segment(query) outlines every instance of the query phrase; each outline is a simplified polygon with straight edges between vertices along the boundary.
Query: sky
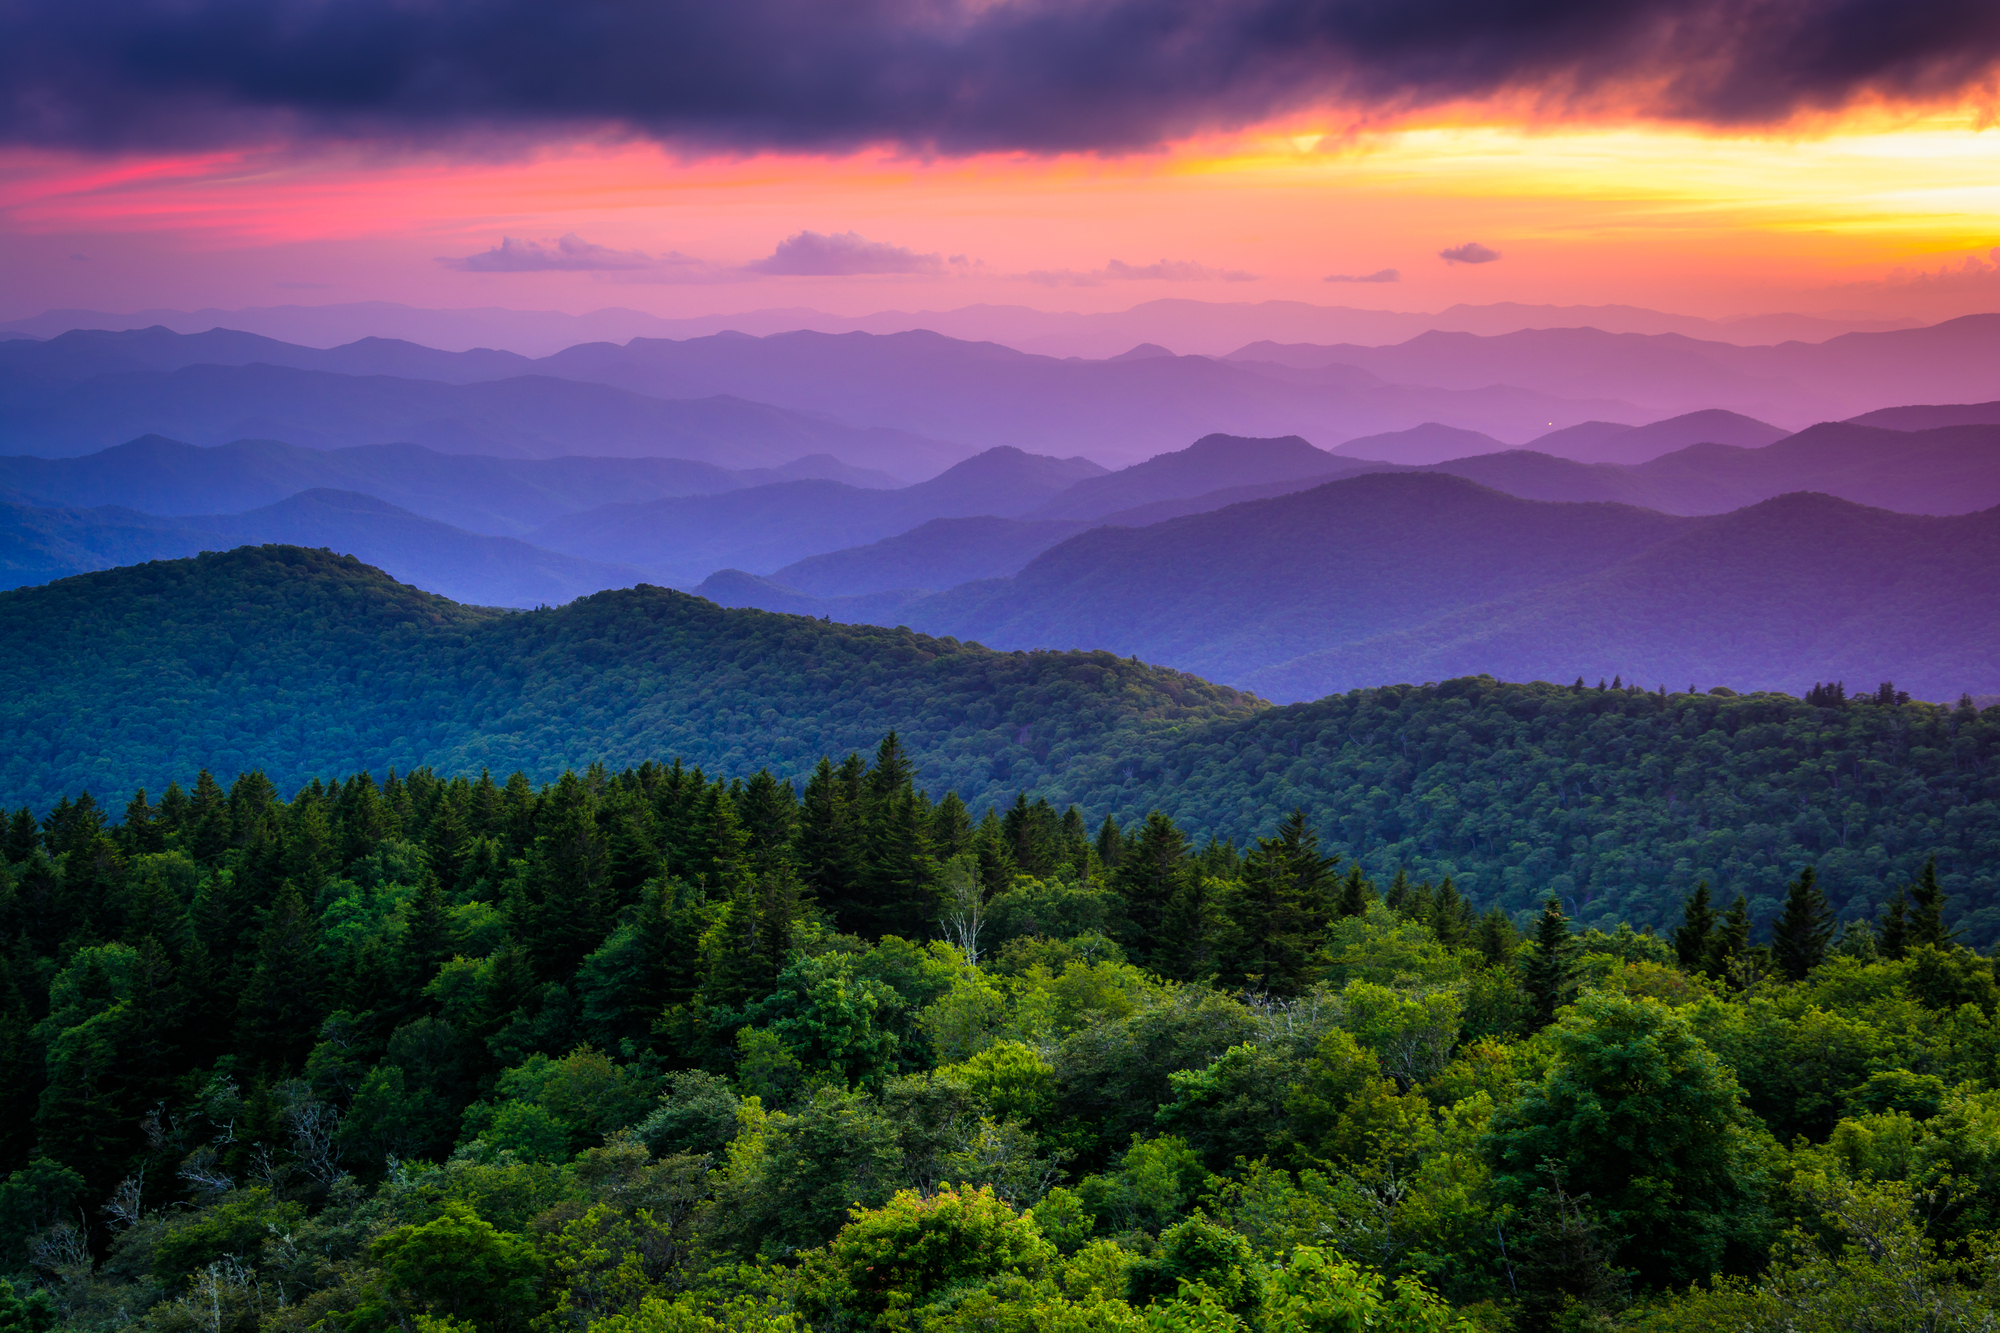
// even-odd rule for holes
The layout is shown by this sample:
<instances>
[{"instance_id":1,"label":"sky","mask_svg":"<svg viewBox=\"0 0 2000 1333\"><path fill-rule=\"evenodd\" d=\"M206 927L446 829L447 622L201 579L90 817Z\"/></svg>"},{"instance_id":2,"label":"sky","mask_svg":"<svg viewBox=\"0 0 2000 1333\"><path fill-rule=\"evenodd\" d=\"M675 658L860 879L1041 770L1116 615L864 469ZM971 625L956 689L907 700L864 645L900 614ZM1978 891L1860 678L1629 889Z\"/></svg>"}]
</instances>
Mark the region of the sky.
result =
<instances>
[{"instance_id":1,"label":"sky","mask_svg":"<svg viewBox=\"0 0 2000 1333\"><path fill-rule=\"evenodd\" d=\"M86 0L13 13L0 67L0 318L69 306L110 310L376 301L585 311L614 305L679 316L801 305L842 314L994 303L1105 311L1164 296L1423 310L1464 302L1623 303L1715 317L1778 311L1934 319L2000 307L2000 7L1982 0L1625 0L1062 0L742 0L729 6L609 0Z\"/></svg>"}]
</instances>

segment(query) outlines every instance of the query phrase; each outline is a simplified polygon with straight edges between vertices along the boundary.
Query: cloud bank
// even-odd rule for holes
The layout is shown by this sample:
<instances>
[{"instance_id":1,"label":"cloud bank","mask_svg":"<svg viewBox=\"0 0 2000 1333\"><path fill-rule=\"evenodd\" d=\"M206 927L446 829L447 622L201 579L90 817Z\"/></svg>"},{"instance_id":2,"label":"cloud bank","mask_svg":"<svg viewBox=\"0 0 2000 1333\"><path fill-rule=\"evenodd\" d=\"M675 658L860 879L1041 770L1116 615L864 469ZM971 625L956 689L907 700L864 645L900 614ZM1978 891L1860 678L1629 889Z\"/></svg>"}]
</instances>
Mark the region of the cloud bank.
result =
<instances>
[{"instance_id":1,"label":"cloud bank","mask_svg":"<svg viewBox=\"0 0 2000 1333\"><path fill-rule=\"evenodd\" d=\"M1325 276L1323 281L1329 283L1393 283L1400 280L1400 271L1394 268L1386 268L1371 273L1355 275L1345 274L1334 274Z\"/></svg>"},{"instance_id":2,"label":"cloud bank","mask_svg":"<svg viewBox=\"0 0 2000 1333\"><path fill-rule=\"evenodd\" d=\"M497 134L633 133L700 149L839 151L881 143L927 152L1130 150L1311 107L1361 108L1376 117L1467 99L1519 100L1541 116L1632 116L1723 127L1761 126L1873 99L1918 102L1990 90L2000 59L2000 6L1986 0L1160 0L750 0L723 5L677 0L72 0L8 5L0 54L0 141L106 148L251 143L316 136L399 142Z\"/></svg>"}]
</instances>

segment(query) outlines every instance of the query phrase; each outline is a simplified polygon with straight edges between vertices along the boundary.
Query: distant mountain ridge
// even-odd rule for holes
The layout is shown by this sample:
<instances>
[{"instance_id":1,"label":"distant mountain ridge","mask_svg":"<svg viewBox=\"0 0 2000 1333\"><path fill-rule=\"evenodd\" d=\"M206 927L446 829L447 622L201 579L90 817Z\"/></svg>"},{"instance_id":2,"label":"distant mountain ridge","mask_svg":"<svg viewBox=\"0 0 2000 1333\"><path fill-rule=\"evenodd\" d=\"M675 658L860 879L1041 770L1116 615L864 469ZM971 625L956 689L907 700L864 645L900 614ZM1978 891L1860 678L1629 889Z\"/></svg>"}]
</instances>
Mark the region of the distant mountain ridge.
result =
<instances>
[{"instance_id":1,"label":"distant mountain ridge","mask_svg":"<svg viewBox=\"0 0 2000 1333\"><path fill-rule=\"evenodd\" d=\"M149 560L185 558L209 550L275 542L320 547L361 559L401 580L469 605L521 607L563 603L607 588L628 587L648 579L645 570L551 552L512 538L481 535L418 516L370 495L312 488L273 504L238 514L160 517L113 506L79 510L0 505L0 588L13 588Z\"/></svg>"}]
</instances>

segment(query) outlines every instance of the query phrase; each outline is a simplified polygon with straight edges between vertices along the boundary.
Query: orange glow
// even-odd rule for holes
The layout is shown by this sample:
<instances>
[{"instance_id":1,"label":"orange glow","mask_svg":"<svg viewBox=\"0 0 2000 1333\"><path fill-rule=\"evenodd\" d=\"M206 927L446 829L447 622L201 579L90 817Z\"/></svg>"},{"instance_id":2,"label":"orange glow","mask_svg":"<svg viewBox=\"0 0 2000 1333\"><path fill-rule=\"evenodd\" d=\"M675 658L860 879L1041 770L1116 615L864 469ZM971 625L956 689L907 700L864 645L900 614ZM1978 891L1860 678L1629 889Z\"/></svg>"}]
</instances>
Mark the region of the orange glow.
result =
<instances>
[{"instance_id":1,"label":"orange glow","mask_svg":"<svg viewBox=\"0 0 2000 1333\"><path fill-rule=\"evenodd\" d=\"M1886 280L1895 269L1956 271L2000 242L2000 135L1969 112L1851 116L1811 137L1749 138L1638 126L1523 126L1453 116L1352 134L1296 123L1132 157L1001 157L924 161L879 152L840 159L770 156L687 161L647 143L579 143L487 158L258 151L107 160L18 150L0 154L0 223L13 237L117 255L180 256L190 276L248 272L238 301L269 303L271 286L322 289L324 298L587 309L617 303L673 314L806 303L841 312L999 302L1105 310L1164 295L1433 309L1455 302L1631 303L1719 316L1780 307L1937 315L2000 306L2000 288L1919 289ZM695 256L718 281L694 285L647 281L648 274L452 272L435 259L489 249L505 236L544 240L573 232L611 248ZM940 275L775 279L731 272L808 227L969 259ZM1051 287L1024 274L1087 274L1113 259L1144 265L1164 258L1259 275L1254 282L1121 281ZM1473 239L1502 252L1497 264L1445 265L1436 252ZM1324 275L1400 269L1397 284L1325 284Z\"/></svg>"}]
</instances>

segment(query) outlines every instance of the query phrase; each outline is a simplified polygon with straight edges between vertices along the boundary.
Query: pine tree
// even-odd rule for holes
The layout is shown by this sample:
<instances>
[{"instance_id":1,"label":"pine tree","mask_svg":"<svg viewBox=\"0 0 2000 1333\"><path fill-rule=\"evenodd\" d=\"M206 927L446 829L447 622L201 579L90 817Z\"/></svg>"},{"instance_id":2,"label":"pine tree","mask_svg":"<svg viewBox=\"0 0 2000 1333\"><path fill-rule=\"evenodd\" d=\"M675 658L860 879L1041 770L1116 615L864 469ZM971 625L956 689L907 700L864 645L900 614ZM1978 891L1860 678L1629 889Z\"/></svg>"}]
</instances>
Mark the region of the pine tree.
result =
<instances>
[{"instance_id":1,"label":"pine tree","mask_svg":"<svg viewBox=\"0 0 2000 1333\"><path fill-rule=\"evenodd\" d=\"M1348 874L1342 879L1335 905L1335 915L1342 918L1365 916L1374 897L1372 883L1364 875L1358 861L1350 863ZM1399 870L1397 882L1406 884L1406 879Z\"/></svg>"},{"instance_id":2,"label":"pine tree","mask_svg":"<svg viewBox=\"0 0 2000 1333\"><path fill-rule=\"evenodd\" d=\"M744 786L734 803L746 840L746 854L753 873L765 873L791 860L793 842L798 826L798 801L791 783L778 781L766 768L760 768Z\"/></svg>"},{"instance_id":3,"label":"pine tree","mask_svg":"<svg viewBox=\"0 0 2000 1333\"><path fill-rule=\"evenodd\" d=\"M1747 898L1740 892L1733 902L1720 927L1711 938L1702 967L1703 974L1718 980L1726 980L1730 975L1732 965L1747 951L1750 928Z\"/></svg>"},{"instance_id":4,"label":"pine tree","mask_svg":"<svg viewBox=\"0 0 2000 1333\"><path fill-rule=\"evenodd\" d=\"M989 897L1011 889L1017 869L1005 836L1001 820L990 806L973 834L973 852L979 863L981 878Z\"/></svg>"},{"instance_id":5,"label":"pine tree","mask_svg":"<svg viewBox=\"0 0 2000 1333\"><path fill-rule=\"evenodd\" d=\"M1958 932L1946 930L1943 921L1943 910L1948 896L1938 880L1935 855L1928 859L1917 882L1909 888L1909 905L1905 948L1930 947L1944 948L1950 944Z\"/></svg>"},{"instance_id":6,"label":"pine tree","mask_svg":"<svg viewBox=\"0 0 2000 1333\"><path fill-rule=\"evenodd\" d=\"M1674 931L1673 940L1678 962L1683 969L1690 972L1699 970L1703 965L1718 916L1712 905L1708 882L1702 879L1685 903L1682 924Z\"/></svg>"},{"instance_id":7,"label":"pine tree","mask_svg":"<svg viewBox=\"0 0 2000 1333\"><path fill-rule=\"evenodd\" d=\"M308 912L295 886L285 882L259 930L252 970L239 999L236 1028L237 1047L253 1062L272 1072L295 1067L308 1054L325 1013L326 980L318 924Z\"/></svg>"},{"instance_id":8,"label":"pine tree","mask_svg":"<svg viewBox=\"0 0 2000 1333\"><path fill-rule=\"evenodd\" d=\"M966 806L955 791L948 791L938 802L932 812L928 833L935 858L941 863L968 852L973 848L974 825Z\"/></svg>"},{"instance_id":9,"label":"pine tree","mask_svg":"<svg viewBox=\"0 0 2000 1333\"><path fill-rule=\"evenodd\" d=\"M1413 908L1420 910L1419 904L1423 895L1410 881L1405 868L1399 867L1385 896L1385 904L1392 912L1405 917L1412 915ZM1358 873L1358 867L1351 874Z\"/></svg>"},{"instance_id":10,"label":"pine tree","mask_svg":"<svg viewBox=\"0 0 2000 1333\"><path fill-rule=\"evenodd\" d=\"M1132 934L1131 942L1141 954L1158 946L1168 904L1172 901L1186 872L1187 848L1186 838L1168 816L1154 810L1131 840L1112 878L1112 886L1123 899Z\"/></svg>"},{"instance_id":11,"label":"pine tree","mask_svg":"<svg viewBox=\"0 0 2000 1333\"><path fill-rule=\"evenodd\" d=\"M1542 1027L1552 1022L1556 1011L1567 1003L1574 990L1572 971L1575 942L1569 923L1556 898L1551 895L1537 921L1533 951L1524 965L1523 985L1532 1002L1535 1026Z\"/></svg>"},{"instance_id":12,"label":"pine tree","mask_svg":"<svg viewBox=\"0 0 2000 1333\"><path fill-rule=\"evenodd\" d=\"M1457 947L1465 943L1472 924L1471 906L1457 891L1451 878L1446 875L1432 895L1426 918L1427 923L1440 942L1448 947Z\"/></svg>"},{"instance_id":13,"label":"pine tree","mask_svg":"<svg viewBox=\"0 0 2000 1333\"><path fill-rule=\"evenodd\" d=\"M1310 963L1323 938L1325 924L1333 910L1332 859L1320 854L1317 837L1302 810L1294 810L1271 837L1260 838L1244 861L1241 877L1223 897L1220 907L1224 920L1223 954L1230 980L1281 995L1290 995L1303 988ZM1166 934L1171 941L1175 928L1169 923Z\"/></svg>"},{"instance_id":14,"label":"pine tree","mask_svg":"<svg viewBox=\"0 0 2000 1333\"><path fill-rule=\"evenodd\" d=\"M794 854L803 883L841 929L852 929L858 906L856 899L860 878L859 811L839 770L823 757L806 783L801 802Z\"/></svg>"},{"instance_id":15,"label":"pine tree","mask_svg":"<svg viewBox=\"0 0 2000 1333\"><path fill-rule=\"evenodd\" d=\"M120 831L125 851L130 855L156 854L165 851L165 833L159 824L156 810L149 804L146 790L142 787L137 789L126 807Z\"/></svg>"},{"instance_id":16,"label":"pine tree","mask_svg":"<svg viewBox=\"0 0 2000 1333\"><path fill-rule=\"evenodd\" d=\"M1227 927L1216 893L1217 881L1192 871L1182 874L1163 912L1157 945L1152 954L1153 965L1160 973L1181 981L1204 981L1213 977L1217 963L1216 939Z\"/></svg>"},{"instance_id":17,"label":"pine tree","mask_svg":"<svg viewBox=\"0 0 2000 1333\"><path fill-rule=\"evenodd\" d=\"M510 905L516 937L526 942L543 979L568 979L584 956L594 950L610 928L614 905L608 882L609 861L606 841L596 821L596 801L580 778L566 772L553 788L514 901Z\"/></svg>"},{"instance_id":18,"label":"pine tree","mask_svg":"<svg viewBox=\"0 0 2000 1333\"><path fill-rule=\"evenodd\" d=\"M1497 905L1489 908L1479 919L1472 933L1471 945L1482 957L1489 967L1499 968L1511 965L1519 946L1519 932L1505 913Z\"/></svg>"},{"instance_id":19,"label":"pine tree","mask_svg":"<svg viewBox=\"0 0 2000 1333\"><path fill-rule=\"evenodd\" d=\"M1122 854L1124 845L1123 838L1114 817L1107 815L1099 828L1095 838L1094 848L1099 863L1106 873L1115 869Z\"/></svg>"},{"instance_id":20,"label":"pine tree","mask_svg":"<svg viewBox=\"0 0 2000 1333\"><path fill-rule=\"evenodd\" d=\"M19 864L28 860L40 846L40 834L33 815L29 809L22 807L15 811L7 825L4 847L5 860L13 864Z\"/></svg>"},{"instance_id":21,"label":"pine tree","mask_svg":"<svg viewBox=\"0 0 2000 1333\"><path fill-rule=\"evenodd\" d=\"M1817 884L1814 868L1809 866L1790 884L1784 908L1772 928L1771 953L1773 962L1794 982L1803 981L1810 972L1825 960L1836 930L1835 914Z\"/></svg>"},{"instance_id":22,"label":"pine tree","mask_svg":"<svg viewBox=\"0 0 2000 1333\"><path fill-rule=\"evenodd\" d=\"M1878 948L1881 956L1892 961L1903 960L1909 944L1907 890L1898 887L1886 905L1878 932Z\"/></svg>"}]
</instances>

